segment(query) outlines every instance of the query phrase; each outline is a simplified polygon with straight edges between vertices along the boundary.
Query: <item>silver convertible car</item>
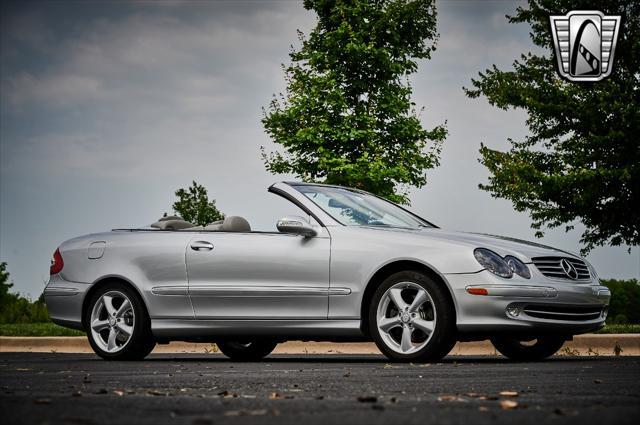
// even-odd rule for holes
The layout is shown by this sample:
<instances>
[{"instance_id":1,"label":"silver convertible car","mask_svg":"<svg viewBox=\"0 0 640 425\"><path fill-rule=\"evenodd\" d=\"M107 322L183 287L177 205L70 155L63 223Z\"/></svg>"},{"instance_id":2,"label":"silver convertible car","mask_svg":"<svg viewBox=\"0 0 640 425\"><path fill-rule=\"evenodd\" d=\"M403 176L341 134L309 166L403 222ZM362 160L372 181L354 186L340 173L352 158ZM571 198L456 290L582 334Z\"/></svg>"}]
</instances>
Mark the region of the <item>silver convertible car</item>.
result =
<instances>
[{"instance_id":1,"label":"silver convertible car","mask_svg":"<svg viewBox=\"0 0 640 425\"><path fill-rule=\"evenodd\" d=\"M196 226L177 217L166 217L146 228L124 229L78 237L64 242L55 252L44 296L51 318L57 324L86 331L95 353L106 359L142 359L158 344L175 340L215 342L224 354L236 360L256 360L268 355L278 344L287 340L374 341L385 356L398 361L435 361L447 355L457 341L490 339L499 352L514 360L539 360L556 353L573 335L597 330L605 324L610 291L601 285L593 267L577 255L541 245L504 237L445 231L402 207L360 190L319 184L281 182L267 190L295 204L301 215L278 219L275 232L256 232L243 217L231 216L206 226Z\"/></svg>"}]
</instances>

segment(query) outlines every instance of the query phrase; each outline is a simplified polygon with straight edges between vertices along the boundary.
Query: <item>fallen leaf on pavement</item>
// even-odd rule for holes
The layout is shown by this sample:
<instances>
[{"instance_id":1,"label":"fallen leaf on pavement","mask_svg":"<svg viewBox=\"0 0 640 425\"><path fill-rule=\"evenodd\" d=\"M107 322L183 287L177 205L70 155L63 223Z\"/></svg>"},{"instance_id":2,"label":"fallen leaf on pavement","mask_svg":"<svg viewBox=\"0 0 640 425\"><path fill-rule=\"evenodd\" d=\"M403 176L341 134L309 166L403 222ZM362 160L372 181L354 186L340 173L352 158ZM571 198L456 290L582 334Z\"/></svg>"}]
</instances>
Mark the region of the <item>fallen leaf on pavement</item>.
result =
<instances>
[{"instance_id":1,"label":"fallen leaf on pavement","mask_svg":"<svg viewBox=\"0 0 640 425\"><path fill-rule=\"evenodd\" d=\"M230 391L225 390L224 391L218 392L217 395L222 397L225 398L234 398L238 397L238 394L229 392Z\"/></svg>"},{"instance_id":2,"label":"fallen leaf on pavement","mask_svg":"<svg viewBox=\"0 0 640 425\"><path fill-rule=\"evenodd\" d=\"M486 398L486 395L479 393L471 392L464 394L468 397L473 398Z\"/></svg>"},{"instance_id":3,"label":"fallen leaf on pavement","mask_svg":"<svg viewBox=\"0 0 640 425\"><path fill-rule=\"evenodd\" d=\"M438 401L459 401L461 400L459 396L455 395L443 395L438 397Z\"/></svg>"},{"instance_id":4,"label":"fallen leaf on pavement","mask_svg":"<svg viewBox=\"0 0 640 425\"><path fill-rule=\"evenodd\" d=\"M503 400L499 402L502 409L507 410L514 409L518 407L518 402L511 400Z\"/></svg>"},{"instance_id":5,"label":"fallen leaf on pavement","mask_svg":"<svg viewBox=\"0 0 640 425\"><path fill-rule=\"evenodd\" d=\"M516 397L520 394L516 391L507 390L499 392L500 396L509 397Z\"/></svg>"}]
</instances>

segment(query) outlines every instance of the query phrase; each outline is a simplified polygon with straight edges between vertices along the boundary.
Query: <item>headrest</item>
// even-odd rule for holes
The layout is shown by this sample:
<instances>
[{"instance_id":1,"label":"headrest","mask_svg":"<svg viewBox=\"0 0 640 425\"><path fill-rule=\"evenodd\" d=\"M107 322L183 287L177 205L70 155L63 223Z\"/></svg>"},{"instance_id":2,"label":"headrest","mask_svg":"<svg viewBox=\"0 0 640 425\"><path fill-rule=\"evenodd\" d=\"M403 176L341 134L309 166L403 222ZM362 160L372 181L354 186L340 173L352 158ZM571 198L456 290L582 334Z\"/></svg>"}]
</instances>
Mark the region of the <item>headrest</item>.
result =
<instances>
[{"instance_id":1,"label":"headrest","mask_svg":"<svg viewBox=\"0 0 640 425\"><path fill-rule=\"evenodd\" d=\"M178 230L182 229L191 228L195 226L194 224L182 219L178 217L177 219L172 218L167 220L168 217L164 217L151 225L151 227L160 229L161 230Z\"/></svg>"},{"instance_id":2,"label":"headrest","mask_svg":"<svg viewBox=\"0 0 640 425\"><path fill-rule=\"evenodd\" d=\"M210 231L242 232L251 232L251 228L248 221L242 217L238 216L227 216L224 220L215 222L210 224L205 227L205 230Z\"/></svg>"},{"instance_id":3,"label":"headrest","mask_svg":"<svg viewBox=\"0 0 640 425\"><path fill-rule=\"evenodd\" d=\"M162 217L158 220L159 222L171 220L184 220L182 217L174 215L170 215L172 216L166 216Z\"/></svg>"},{"instance_id":4,"label":"headrest","mask_svg":"<svg viewBox=\"0 0 640 425\"><path fill-rule=\"evenodd\" d=\"M230 216L225 218L221 226L221 231L236 232L251 232L251 228L249 222L245 218L238 216Z\"/></svg>"}]
</instances>

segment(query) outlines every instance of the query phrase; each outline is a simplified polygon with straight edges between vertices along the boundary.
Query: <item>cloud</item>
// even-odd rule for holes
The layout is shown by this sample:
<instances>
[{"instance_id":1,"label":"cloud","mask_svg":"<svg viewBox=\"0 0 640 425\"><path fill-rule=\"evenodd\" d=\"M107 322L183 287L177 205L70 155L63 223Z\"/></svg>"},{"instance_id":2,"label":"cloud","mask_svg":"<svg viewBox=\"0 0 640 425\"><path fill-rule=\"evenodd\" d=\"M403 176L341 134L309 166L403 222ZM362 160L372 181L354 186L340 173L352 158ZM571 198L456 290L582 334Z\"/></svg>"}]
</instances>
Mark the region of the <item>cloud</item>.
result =
<instances>
[{"instance_id":1,"label":"cloud","mask_svg":"<svg viewBox=\"0 0 640 425\"><path fill-rule=\"evenodd\" d=\"M10 123L3 133L3 155L9 160L2 174L20 173L27 169L36 170L48 176L86 171L132 177L148 175L150 168L157 175L174 175L205 167L212 162L211 156L194 154L216 151L214 162L223 162L235 153L252 150L258 159L258 146L269 143L259 130L260 109L282 81L281 68L274 58L287 59L288 45L281 40L295 41L295 29L305 22L306 12L296 9L292 17L283 4L264 7L253 5L243 12L234 7L200 9L184 14L173 9L139 8L136 4L129 13L111 15L107 9L83 20L72 19L68 31L62 31L40 13L28 12L15 18L3 35L18 44L28 45L19 56L12 57L12 67L20 72L2 72L2 120ZM35 122L32 131L18 129L27 118ZM230 132L231 124L239 128Z\"/></svg>"},{"instance_id":2,"label":"cloud","mask_svg":"<svg viewBox=\"0 0 640 425\"><path fill-rule=\"evenodd\" d=\"M61 74L43 78L39 78L27 73L23 73L13 77L8 77L3 84L3 91L9 108L17 112L23 111L25 107L36 105L45 105L61 107L73 106L103 100L108 93L100 80L87 75L75 75Z\"/></svg>"}]
</instances>

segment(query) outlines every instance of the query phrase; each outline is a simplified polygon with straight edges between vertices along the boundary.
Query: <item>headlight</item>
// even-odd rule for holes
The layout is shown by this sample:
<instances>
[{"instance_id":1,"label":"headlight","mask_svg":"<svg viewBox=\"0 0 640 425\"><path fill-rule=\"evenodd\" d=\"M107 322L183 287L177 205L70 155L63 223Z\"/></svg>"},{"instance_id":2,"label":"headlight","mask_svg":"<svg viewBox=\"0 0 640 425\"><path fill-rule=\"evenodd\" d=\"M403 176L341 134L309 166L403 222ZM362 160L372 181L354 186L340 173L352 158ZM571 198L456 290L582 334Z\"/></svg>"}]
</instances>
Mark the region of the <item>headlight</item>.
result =
<instances>
[{"instance_id":1,"label":"headlight","mask_svg":"<svg viewBox=\"0 0 640 425\"><path fill-rule=\"evenodd\" d=\"M527 265L517 258L512 256L506 256L504 259L514 273L526 279L530 279L531 275Z\"/></svg>"},{"instance_id":2,"label":"headlight","mask_svg":"<svg viewBox=\"0 0 640 425\"><path fill-rule=\"evenodd\" d=\"M483 248L478 248L474 250L474 255L479 264L492 273L503 278L511 278L513 275L513 271L504 259L493 251Z\"/></svg>"}]
</instances>

